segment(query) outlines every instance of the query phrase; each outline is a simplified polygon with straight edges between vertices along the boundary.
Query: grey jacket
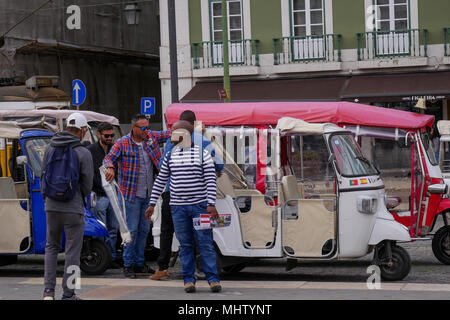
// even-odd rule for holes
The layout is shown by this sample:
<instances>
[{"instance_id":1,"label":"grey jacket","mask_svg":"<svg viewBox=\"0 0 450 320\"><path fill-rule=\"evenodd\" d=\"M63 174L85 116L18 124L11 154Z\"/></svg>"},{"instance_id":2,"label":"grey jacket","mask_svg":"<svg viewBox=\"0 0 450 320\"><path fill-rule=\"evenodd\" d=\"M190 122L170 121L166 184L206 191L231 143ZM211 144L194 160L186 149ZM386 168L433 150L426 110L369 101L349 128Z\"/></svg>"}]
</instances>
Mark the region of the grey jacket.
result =
<instances>
[{"instance_id":1,"label":"grey jacket","mask_svg":"<svg viewBox=\"0 0 450 320\"><path fill-rule=\"evenodd\" d=\"M90 194L93 184L93 176L94 172L93 167L93 162L91 154L88 149L83 146L78 146L73 149L75 152L78 158L80 169L79 189L78 191L73 199L67 202L58 201L50 198L44 199L45 203L45 209L46 211L75 213L84 214L84 205L82 195L86 196ZM51 140L45 151L43 162L45 164L49 153L52 148L60 146L64 146L76 142L80 142L80 139L76 136L66 131L59 132L54 135Z\"/></svg>"}]
</instances>

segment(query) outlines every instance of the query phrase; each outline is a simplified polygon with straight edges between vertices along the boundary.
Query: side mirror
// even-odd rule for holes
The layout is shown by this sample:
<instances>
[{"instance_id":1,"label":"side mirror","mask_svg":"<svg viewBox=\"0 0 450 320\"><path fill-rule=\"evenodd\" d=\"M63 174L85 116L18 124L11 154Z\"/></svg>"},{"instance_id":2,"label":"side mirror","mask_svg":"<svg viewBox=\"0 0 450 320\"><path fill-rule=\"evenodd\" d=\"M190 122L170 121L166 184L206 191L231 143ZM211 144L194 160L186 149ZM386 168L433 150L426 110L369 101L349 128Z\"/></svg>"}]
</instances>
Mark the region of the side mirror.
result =
<instances>
[{"instance_id":1,"label":"side mirror","mask_svg":"<svg viewBox=\"0 0 450 320\"><path fill-rule=\"evenodd\" d=\"M428 192L431 194L446 194L448 190L448 188L447 184L433 184L428 187Z\"/></svg>"}]
</instances>

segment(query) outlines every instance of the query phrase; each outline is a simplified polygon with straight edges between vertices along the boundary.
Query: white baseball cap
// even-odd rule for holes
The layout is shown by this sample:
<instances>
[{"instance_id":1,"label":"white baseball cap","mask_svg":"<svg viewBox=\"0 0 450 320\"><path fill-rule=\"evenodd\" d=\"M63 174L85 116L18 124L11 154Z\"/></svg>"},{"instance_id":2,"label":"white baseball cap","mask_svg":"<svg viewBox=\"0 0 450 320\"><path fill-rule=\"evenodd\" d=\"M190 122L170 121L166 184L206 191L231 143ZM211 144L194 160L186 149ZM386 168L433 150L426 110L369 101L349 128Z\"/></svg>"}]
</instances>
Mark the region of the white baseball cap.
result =
<instances>
[{"instance_id":1,"label":"white baseball cap","mask_svg":"<svg viewBox=\"0 0 450 320\"><path fill-rule=\"evenodd\" d=\"M88 127L88 124L86 119L84 115L80 113L72 113L67 119L67 127L73 127L79 129L80 129L83 127Z\"/></svg>"}]
</instances>

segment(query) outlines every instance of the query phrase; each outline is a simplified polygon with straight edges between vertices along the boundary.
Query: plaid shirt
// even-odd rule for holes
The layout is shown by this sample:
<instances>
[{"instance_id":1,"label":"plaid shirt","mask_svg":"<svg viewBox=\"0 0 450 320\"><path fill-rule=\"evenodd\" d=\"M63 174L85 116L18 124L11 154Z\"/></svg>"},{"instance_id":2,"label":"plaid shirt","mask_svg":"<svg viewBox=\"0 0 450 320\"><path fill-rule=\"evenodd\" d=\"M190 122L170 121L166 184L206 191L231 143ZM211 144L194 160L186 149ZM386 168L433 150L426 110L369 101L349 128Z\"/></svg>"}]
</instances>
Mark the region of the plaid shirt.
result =
<instances>
[{"instance_id":1,"label":"plaid shirt","mask_svg":"<svg viewBox=\"0 0 450 320\"><path fill-rule=\"evenodd\" d=\"M137 144L132 140L131 133L117 140L106 157L104 159L102 164L106 167L113 167L116 162L120 161L119 170L119 177L118 182L122 193L126 201L134 202L136 194L137 179L139 171L139 152ZM161 151L159 147L159 142L165 142L170 136L170 131L148 131L148 137L144 142L143 147L152 160L155 167L159 169L159 164L161 157Z\"/></svg>"}]
</instances>

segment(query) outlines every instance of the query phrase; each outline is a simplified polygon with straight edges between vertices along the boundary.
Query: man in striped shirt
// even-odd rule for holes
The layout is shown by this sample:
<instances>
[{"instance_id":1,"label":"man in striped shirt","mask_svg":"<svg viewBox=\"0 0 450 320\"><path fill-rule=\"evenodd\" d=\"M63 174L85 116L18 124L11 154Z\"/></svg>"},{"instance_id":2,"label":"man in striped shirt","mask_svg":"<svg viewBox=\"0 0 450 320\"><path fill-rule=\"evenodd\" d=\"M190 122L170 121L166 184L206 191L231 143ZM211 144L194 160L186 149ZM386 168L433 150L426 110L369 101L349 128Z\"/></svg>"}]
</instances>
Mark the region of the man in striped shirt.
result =
<instances>
[{"instance_id":1,"label":"man in striped shirt","mask_svg":"<svg viewBox=\"0 0 450 320\"><path fill-rule=\"evenodd\" d=\"M218 219L218 213L215 207L216 195L216 174L213 160L209 152L196 145L192 141L193 127L188 121L179 121L172 126L172 141L175 146L165 157L161 166L160 172L153 186L149 207L146 212L146 218L150 219L157 201L170 178L170 203L175 232L180 244L180 260L182 264L182 271L186 293L194 292L196 279L194 275L195 265L194 236L196 239L202 262L202 266L211 289L214 292L219 292L221 287L216 266L216 254L213 244L212 229L202 230L195 230L193 226L193 219L207 212L213 220Z\"/></svg>"}]
</instances>

